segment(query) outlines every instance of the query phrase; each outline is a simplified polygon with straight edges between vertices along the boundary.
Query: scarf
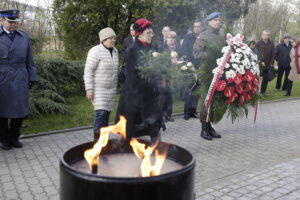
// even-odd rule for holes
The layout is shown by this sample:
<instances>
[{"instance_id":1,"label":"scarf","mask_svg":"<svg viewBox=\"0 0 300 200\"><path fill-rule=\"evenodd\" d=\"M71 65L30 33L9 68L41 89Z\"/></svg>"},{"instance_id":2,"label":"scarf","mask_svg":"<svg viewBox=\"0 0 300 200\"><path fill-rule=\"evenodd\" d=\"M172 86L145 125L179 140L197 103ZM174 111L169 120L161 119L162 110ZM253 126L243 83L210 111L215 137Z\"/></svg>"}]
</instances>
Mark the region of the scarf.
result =
<instances>
[{"instance_id":1,"label":"scarf","mask_svg":"<svg viewBox=\"0 0 300 200\"><path fill-rule=\"evenodd\" d=\"M294 57L296 66L297 74L300 74L300 70L299 59L299 51L300 43L299 41L295 47L294 46L295 50L295 56Z\"/></svg>"}]
</instances>

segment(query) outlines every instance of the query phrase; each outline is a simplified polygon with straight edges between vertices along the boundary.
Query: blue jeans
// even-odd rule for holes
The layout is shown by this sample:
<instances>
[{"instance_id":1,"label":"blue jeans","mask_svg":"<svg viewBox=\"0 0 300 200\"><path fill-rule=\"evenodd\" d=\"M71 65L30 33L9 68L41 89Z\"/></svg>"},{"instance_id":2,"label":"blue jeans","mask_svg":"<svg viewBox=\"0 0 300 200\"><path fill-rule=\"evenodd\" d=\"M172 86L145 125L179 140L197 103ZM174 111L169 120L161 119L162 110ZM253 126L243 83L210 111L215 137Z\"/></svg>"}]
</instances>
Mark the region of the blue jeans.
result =
<instances>
[{"instance_id":1,"label":"blue jeans","mask_svg":"<svg viewBox=\"0 0 300 200\"><path fill-rule=\"evenodd\" d=\"M105 110L101 109L100 110L96 110L95 112L94 121L94 139L97 140L100 136L100 129L101 127L105 127L108 126L109 117L110 113L110 111Z\"/></svg>"}]
</instances>

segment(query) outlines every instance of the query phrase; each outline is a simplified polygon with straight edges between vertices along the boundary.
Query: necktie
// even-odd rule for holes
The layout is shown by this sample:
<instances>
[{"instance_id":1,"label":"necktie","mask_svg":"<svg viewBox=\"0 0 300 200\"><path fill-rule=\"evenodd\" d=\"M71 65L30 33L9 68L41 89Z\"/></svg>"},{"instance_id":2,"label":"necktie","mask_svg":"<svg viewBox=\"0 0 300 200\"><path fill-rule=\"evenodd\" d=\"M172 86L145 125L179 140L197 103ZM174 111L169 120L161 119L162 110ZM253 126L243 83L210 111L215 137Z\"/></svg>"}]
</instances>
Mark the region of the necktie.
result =
<instances>
[{"instance_id":1,"label":"necktie","mask_svg":"<svg viewBox=\"0 0 300 200\"><path fill-rule=\"evenodd\" d=\"M8 35L9 38L12 42L14 40L15 36L16 35L12 32L11 31Z\"/></svg>"}]
</instances>

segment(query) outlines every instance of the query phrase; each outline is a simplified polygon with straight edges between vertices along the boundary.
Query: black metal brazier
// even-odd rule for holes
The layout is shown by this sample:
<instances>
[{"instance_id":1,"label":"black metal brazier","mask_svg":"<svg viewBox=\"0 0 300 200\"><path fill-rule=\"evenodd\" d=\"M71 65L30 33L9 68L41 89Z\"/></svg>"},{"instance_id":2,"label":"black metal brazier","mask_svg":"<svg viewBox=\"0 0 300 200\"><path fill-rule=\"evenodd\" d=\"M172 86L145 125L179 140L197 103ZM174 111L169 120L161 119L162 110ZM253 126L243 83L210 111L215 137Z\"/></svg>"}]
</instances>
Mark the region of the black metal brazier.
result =
<instances>
[{"instance_id":1,"label":"black metal brazier","mask_svg":"<svg viewBox=\"0 0 300 200\"><path fill-rule=\"evenodd\" d=\"M181 169L157 176L149 177L134 177L130 178L101 176L96 174L81 172L71 166L74 162L83 159L83 154L85 150L90 149L94 144L90 142L73 147L66 152L60 162L60 199L63 200L194 200L194 177L195 161L191 153L179 146L171 144L161 143L159 147L166 145L170 146L169 147L167 159L175 161L183 166ZM121 143L115 140L110 140L107 146L103 150L101 154L124 153L133 153L132 149L128 143Z\"/></svg>"}]
</instances>

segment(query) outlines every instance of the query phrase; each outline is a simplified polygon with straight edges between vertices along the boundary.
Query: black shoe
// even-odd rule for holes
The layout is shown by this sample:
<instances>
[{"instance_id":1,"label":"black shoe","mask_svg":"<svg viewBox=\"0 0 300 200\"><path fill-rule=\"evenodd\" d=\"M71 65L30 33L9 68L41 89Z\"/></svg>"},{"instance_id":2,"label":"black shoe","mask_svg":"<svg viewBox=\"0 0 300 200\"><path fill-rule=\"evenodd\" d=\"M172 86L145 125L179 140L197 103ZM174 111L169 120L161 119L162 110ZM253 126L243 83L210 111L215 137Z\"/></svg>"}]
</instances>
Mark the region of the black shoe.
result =
<instances>
[{"instance_id":1,"label":"black shoe","mask_svg":"<svg viewBox=\"0 0 300 200\"><path fill-rule=\"evenodd\" d=\"M290 96L292 94L287 93L282 96Z\"/></svg>"},{"instance_id":2,"label":"black shoe","mask_svg":"<svg viewBox=\"0 0 300 200\"><path fill-rule=\"evenodd\" d=\"M23 144L18 140L14 140L16 141L11 142L11 146L15 147L16 148L22 148L23 146Z\"/></svg>"},{"instance_id":3,"label":"black shoe","mask_svg":"<svg viewBox=\"0 0 300 200\"><path fill-rule=\"evenodd\" d=\"M184 119L187 120L189 120L190 117L188 115L184 115Z\"/></svg>"},{"instance_id":4,"label":"black shoe","mask_svg":"<svg viewBox=\"0 0 300 200\"><path fill-rule=\"evenodd\" d=\"M192 114L190 114L190 117L195 118L199 118L199 115L196 113Z\"/></svg>"},{"instance_id":5,"label":"black shoe","mask_svg":"<svg viewBox=\"0 0 300 200\"><path fill-rule=\"evenodd\" d=\"M12 148L9 142L2 142L1 145L1 149L6 150L10 150Z\"/></svg>"},{"instance_id":6,"label":"black shoe","mask_svg":"<svg viewBox=\"0 0 300 200\"><path fill-rule=\"evenodd\" d=\"M200 136L204 139L208 140L212 140L212 135L211 137L210 132L209 123L205 122L201 124L203 125L202 126L201 135Z\"/></svg>"},{"instance_id":7,"label":"black shoe","mask_svg":"<svg viewBox=\"0 0 300 200\"><path fill-rule=\"evenodd\" d=\"M167 121L174 122L175 121L174 118L170 117L167 117Z\"/></svg>"},{"instance_id":8,"label":"black shoe","mask_svg":"<svg viewBox=\"0 0 300 200\"><path fill-rule=\"evenodd\" d=\"M217 133L213 127L212 128L210 121L209 123L209 131L210 135L214 138L221 138L221 136L222 135L218 134Z\"/></svg>"}]
</instances>

